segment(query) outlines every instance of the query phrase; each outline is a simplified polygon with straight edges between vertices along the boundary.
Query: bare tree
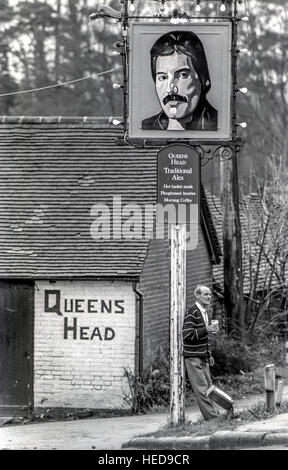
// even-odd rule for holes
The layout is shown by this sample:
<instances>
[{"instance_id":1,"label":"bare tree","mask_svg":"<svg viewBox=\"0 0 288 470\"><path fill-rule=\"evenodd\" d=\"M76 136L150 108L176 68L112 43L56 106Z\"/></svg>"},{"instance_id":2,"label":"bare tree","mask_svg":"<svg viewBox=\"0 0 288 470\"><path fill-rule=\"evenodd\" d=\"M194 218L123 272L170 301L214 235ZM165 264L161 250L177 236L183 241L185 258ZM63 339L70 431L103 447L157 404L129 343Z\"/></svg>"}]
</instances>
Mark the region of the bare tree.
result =
<instances>
[{"instance_id":1,"label":"bare tree","mask_svg":"<svg viewBox=\"0 0 288 470\"><path fill-rule=\"evenodd\" d=\"M286 188L288 173L287 164L283 157L277 158L271 155L266 165L266 172L264 183L260 186L256 176L252 177L258 192L243 198L243 205L242 209L243 217L243 263L245 276L249 281L246 285L246 299L247 299L245 316L247 329L252 332L263 327L267 318L271 321L285 317L286 313L285 309L287 292L288 249L287 245L288 227L288 193Z\"/></svg>"}]
</instances>

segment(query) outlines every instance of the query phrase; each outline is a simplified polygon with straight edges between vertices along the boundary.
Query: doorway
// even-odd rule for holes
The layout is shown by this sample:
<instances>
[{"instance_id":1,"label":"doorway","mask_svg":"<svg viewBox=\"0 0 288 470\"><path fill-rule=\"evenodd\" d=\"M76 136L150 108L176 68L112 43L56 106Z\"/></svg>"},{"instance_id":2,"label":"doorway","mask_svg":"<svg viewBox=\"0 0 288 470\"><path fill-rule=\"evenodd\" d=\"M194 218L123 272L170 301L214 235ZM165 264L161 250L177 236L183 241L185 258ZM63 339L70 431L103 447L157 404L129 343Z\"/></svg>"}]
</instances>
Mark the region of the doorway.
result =
<instances>
[{"instance_id":1,"label":"doorway","mask_svg":"<svg viewBox=\"0 0 288 470\"><path fill-rule=\"evenodd\" d=\"M0 281L0 416L29 416L33 408L33 340L34 294L34 282L12 281Z\"/></svg>"}]
</instances>

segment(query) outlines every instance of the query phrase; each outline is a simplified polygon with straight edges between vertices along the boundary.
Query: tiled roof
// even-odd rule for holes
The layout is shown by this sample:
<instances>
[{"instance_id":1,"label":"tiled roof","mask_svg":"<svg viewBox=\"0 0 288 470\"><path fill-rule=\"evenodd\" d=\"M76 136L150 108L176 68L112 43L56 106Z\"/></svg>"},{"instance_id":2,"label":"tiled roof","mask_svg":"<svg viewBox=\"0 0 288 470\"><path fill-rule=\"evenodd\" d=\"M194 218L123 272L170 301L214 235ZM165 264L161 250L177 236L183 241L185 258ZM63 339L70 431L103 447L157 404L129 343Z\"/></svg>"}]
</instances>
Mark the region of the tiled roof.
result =
<instances>
[{"instance_id":1,"label":"tiled roof","mask_svg":"<svg viewBox=\"0 0 288 470\"><path fill-rule=\"evenodd\" d=\"M91 224L98 214L89 214L94 204L105 204L112 208L113 195L122 196L122 206L131 203L142 205L155 203L157 191L157 151L152 149L139 149L129 146L120 146L115 144L115 139L122 136L122 131L110 125L107 120L91 119L77 119L29 118L19 119L5 118L0 125L0 266L0 277L5 278L13 277L37 279L44 278L103 277L101 276L136 277L140 275L147 250L149 241L144 239L116 239L94 240L90 233ZM212 240L216 240L213 226L208 222L208 229L212 234ZM217 257L217 245L215 251Z\"/></svg>"}]
</instances>

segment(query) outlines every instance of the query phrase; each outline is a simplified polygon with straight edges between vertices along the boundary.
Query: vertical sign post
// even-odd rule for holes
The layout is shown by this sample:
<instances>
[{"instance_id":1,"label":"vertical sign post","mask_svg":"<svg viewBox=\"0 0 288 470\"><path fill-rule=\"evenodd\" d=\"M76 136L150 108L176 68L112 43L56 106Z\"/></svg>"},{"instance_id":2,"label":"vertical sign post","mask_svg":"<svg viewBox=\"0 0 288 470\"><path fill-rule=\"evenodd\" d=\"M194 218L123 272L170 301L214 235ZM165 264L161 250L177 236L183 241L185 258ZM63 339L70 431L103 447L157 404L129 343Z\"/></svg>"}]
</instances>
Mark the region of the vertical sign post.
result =
<instances>
[{"instance_id":1,"label":"vertical sign post","mask_svg":"<svg viewBox=\"0 0 288 470\"><path fill-rule=\"evenodd\" d=\"M237 66L238 52L237 39L238 35L237 31L239 18L237 12L237 0L233 0L230 4L227 14L230 16L232 28L231 33L231 71L232 97L231 110L232 140L229 145L230 147L230 158L224 158L220 164L220 186L223 211L222 225L223 241L223 255L224 299L226 318L226 327L228 334L232 334L242 340L244 329L243 300L242 248L241 229L239 206L238 170L237 153L237 115L236 111L237 93L238 86L237 81Z\"/></svg>"},{"instance_id":2,"label":"vertical sign post","mask_svg":"<svg viewBox=\"0 0 288 470\"><path fill-rule=\"evenodd\" d=\"M178 425L185 422L184 389L184 363L182 351L181 332L186 303L186 228L185 224L171 225L171 289L170 312L170 425Z\"/></svg>"},{"instance_id":3,"label":"vertical sign post","mask_svg":"<svg viewBox=\"0 0 288 470\"><path fill-rule=\"evenodd\" d=\"M200 173L199 154L193 149L187 145L170 145L160 150L158 154L158 203L162 209L175 207L175 220L166 222L171 225L171 270L170 293L170 425L184 424L185 420L185 408L184 404L185 382L184 361L182 347L182 328L186 306L186 250L196 248L198 240L199 207L200 189ZM189 225L189 232L185 229Z\"/></svg>"}]
</instances>

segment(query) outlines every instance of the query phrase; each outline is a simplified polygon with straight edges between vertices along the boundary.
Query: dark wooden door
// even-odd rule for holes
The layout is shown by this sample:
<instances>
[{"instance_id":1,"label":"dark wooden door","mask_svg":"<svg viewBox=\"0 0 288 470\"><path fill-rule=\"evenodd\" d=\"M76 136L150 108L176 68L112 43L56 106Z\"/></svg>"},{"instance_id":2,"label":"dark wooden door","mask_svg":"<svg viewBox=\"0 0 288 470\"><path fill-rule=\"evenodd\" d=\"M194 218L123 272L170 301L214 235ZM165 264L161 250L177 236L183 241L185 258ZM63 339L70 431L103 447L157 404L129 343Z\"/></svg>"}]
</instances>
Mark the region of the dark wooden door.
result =
<instances>
[{"instance_id":1,"label":"dark wooden door","mask_svg":"<svg viewBox=\"0 0 288 470\"><path fill-rule=\"evenodd\" d=\"M33 334L34 288L33 283L25 282L12 282L0 281L0 414L10 415L11 414L27 416L31 410L33 405Z\"/></svg>"}]
</instances>

